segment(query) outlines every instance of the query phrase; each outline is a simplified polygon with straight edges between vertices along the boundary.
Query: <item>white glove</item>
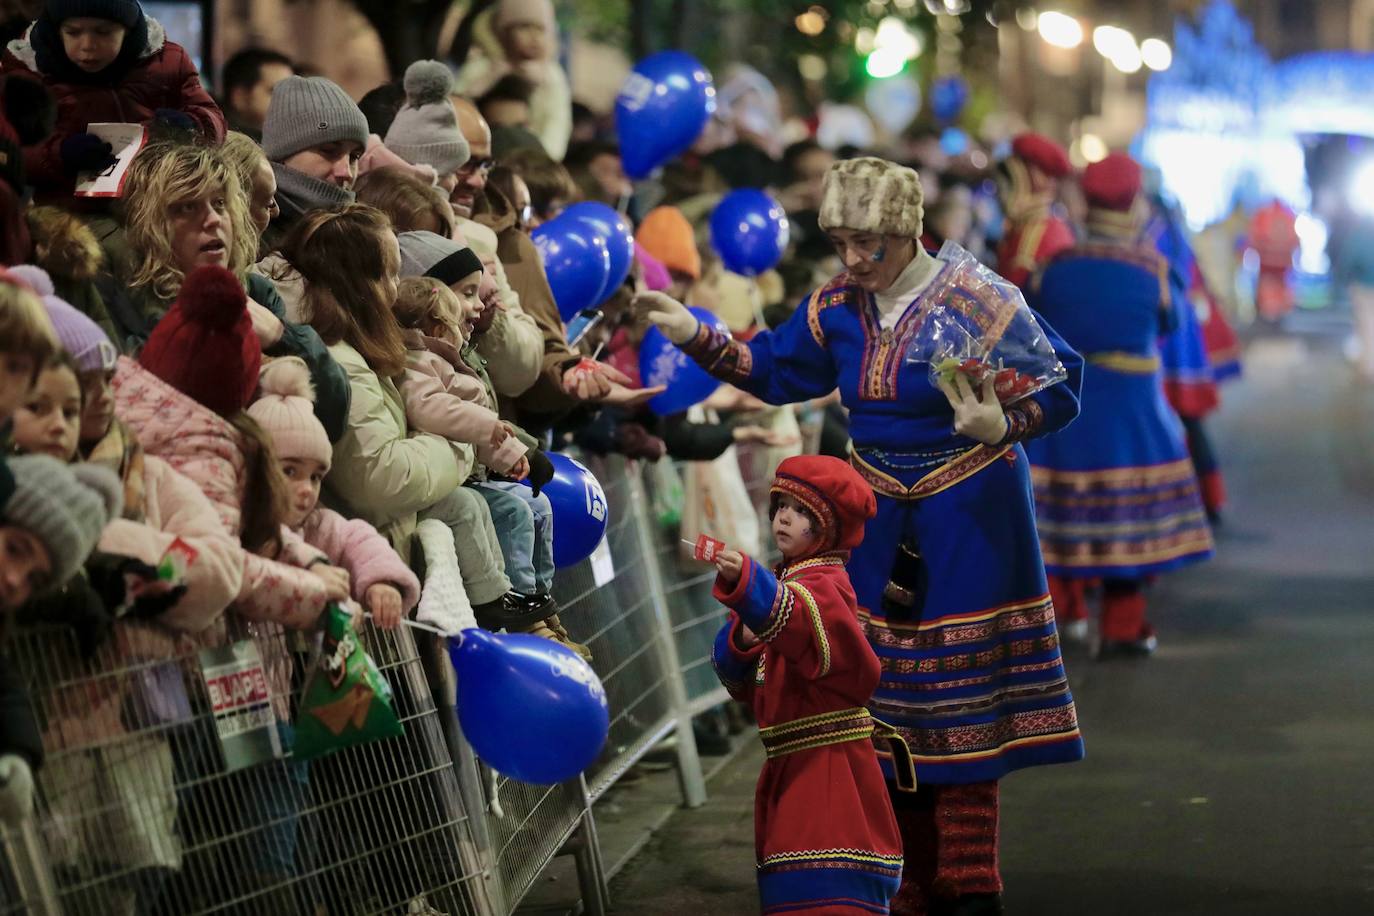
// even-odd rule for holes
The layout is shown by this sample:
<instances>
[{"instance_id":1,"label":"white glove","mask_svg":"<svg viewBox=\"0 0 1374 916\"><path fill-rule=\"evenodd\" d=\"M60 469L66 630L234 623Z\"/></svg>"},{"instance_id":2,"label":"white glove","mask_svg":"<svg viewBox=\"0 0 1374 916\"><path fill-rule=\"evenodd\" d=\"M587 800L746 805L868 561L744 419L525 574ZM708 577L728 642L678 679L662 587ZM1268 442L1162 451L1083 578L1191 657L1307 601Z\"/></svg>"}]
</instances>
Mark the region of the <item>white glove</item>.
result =
<instances>
[{"instance_id":1,"label":"white glove","mask_svg":"<svg viewBox=\"0 0 1374 916\"><path fill-rule=\"evenodd\" d=\"M635 296L632 304L636 314L657 326L672 343L679 345L686 343L692 339L697 332L699 321L684 305L666 294L656 291L646 291Z\"/></svg>"},{"instance_id":2,"label":"white glove","mask_svg":"<svg viewBox=\"0 0 1374 916\"><path fill-rule=\"evenodd\" d=\"M0 817L7 825L14 826L31 814L33 801L33 780L31 768L23 757L13 754L0 755Z\"/></svg>"},{"instance_id":3,"label":"white glove","mask_svg":"<svg viewBox=\"0 0 1374 916\"><path fill-rule=\"evenodd\" d=\"M426 560L426 574L416 612L416 620L435 627L448 634L456 634L465 629L477 628L474 612L464 586L456 558L455 545L451 528L436 519L426 519L419 523L416 533Z\"/></svg>"},{"instance_id":4,"label":"white glove","mask_svg":"<svg viewBox=\"0 0 1374 916\"><path fill-rule=\"evenodd\" d=\"M939 388L944 393L954 410L954 428L957 433L988 445L997 445L1006 437L1009 426L1004 410L995 393L993 375L989 374L984 381L981 391L975 390L971 381L962 373L955 372L952 382L940 381Z\"/></svg>"}]
</instances>

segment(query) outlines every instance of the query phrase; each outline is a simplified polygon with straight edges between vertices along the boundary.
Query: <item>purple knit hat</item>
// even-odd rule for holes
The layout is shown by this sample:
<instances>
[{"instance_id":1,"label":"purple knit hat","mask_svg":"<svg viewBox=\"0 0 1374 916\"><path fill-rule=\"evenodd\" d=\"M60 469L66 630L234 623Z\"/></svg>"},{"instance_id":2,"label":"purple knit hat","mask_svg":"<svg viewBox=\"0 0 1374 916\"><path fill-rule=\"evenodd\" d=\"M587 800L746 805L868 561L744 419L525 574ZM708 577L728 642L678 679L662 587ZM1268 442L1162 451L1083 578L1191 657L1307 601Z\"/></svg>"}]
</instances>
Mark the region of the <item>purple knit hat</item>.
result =
<instances>
[{"instance_id":1,"label":"purple knit hat","mask_svg":"<svg viewBox=\"0 0 1374 916\"><path fill-rule=\"evenodd\" d=\"M46 309L61 346L74 358L81 372L109 371L114 369L118 352L104 331L86 315L56 295L53 283L47 272L37 266L21 265L9 268L9 272L30 285L38 294Z\"/></svg>"}]
</instances>

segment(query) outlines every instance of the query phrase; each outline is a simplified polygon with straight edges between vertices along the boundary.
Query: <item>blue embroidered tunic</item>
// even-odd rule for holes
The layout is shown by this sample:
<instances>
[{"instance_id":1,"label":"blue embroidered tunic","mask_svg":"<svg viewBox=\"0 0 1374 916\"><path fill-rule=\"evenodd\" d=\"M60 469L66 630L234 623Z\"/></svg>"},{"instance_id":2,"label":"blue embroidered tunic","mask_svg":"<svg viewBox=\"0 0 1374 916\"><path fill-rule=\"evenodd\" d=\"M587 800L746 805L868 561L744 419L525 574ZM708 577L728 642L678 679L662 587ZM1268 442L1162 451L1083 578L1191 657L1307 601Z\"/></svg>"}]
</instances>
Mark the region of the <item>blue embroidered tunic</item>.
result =
<instances>
[{"instance_id":1,"label":"blue embroidered tunic","mask_svg":"<svg viewBox=\"0 0 1374 916\"><path fill-rule=\"evenodd\" d=\"M683 349L712 374L776 405L823 397L837 387L850 414L854 466L874 488L879 510L848 564L865 632L881 663L881 679L869 707L876 717L897 727L909 745L921 782L956 784L994 780L1020 767L1078 760L1084 752L1074 705L1066 680L1035 527L1029 468L1019 440L1063 428L1077 413L1082 361L1049 327L1045 329L1070 378L1008 409L1008 440L992 447L954 433L952 407L927 378L927 365L906 362L905 355L935 294L918 295L893 329L882 329L874 298L843 273L810 295L787 323L742 343L704 326ZM901 544L907 562L918 553L925 575L914 576L916 585L891 583Z\"/></svg>"}]
</instances>

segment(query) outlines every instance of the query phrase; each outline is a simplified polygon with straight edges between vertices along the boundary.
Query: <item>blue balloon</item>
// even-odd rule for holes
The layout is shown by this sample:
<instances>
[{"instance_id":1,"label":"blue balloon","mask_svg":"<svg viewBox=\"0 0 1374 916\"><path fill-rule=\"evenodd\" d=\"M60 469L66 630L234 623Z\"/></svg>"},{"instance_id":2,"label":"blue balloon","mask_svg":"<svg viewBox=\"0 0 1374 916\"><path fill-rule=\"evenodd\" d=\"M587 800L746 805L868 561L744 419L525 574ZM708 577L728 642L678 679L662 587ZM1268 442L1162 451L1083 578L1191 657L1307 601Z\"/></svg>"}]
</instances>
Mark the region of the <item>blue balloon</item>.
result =
<instances>
[{"instance_id":1,"label":"blue balloon","mask_svg":"<svg viewBox=\"0 0 1374 916\"><path fill-rule=\"evenodd\" d=\"M604 204L592 201L583 201L569 207L558 217L579 219L589 224L608 247L610 258L610 269L605 285L599 295L595 304L600 304L610 297L624 282L629 275L634 259L634 235L630 222L623 214Z\"/></svg>"},{"instance_id":2,"label":"blue balloon","mask_svg":"<svg viewBox=\"0 0 1374 916\"><path fill-rule=\"evenodd\" d=\"M578 219L565 219L561 216L536 228L531 235L542 256L545 273L564 322L583 309L598 303L598 297L610 271L610 256L608 247L589 225Z\"/></svg>"},{"instance_id":3,"label":"blue balloon","mask_svg":"<svg viewBox=\"0 0 1374 916\"><path fill-rule=\"evenodd\" d=\"M449 654L457 676L457 713L463 732L476 754L495 770L511 778L534 784L554 784L576 777L596 760L606 742L609 726L608 704L603 684L587 663L572 651L551 640L523 634L497 634L471 628L449 642Z\"/></svg>"},{"instance_id":4,"label":"blue balloon","mask_svg":"<svg viewBox=\"0 0 1374 916\"><path fill-rule=\"evenodd\" d=\"M936 78L932 86L930 94L931 110L940 122L949 123L958 119L968 101L970 92L968 84L960 75L948 75Z\"/></svg>"},{"instance_id":5,"label":"blue balloon","mask_svg":"<svg viewBox=\"0 0 1374 916\"><path fill-rule=\"evenodd\" d=\"M642 382L647 387L666 385L668 389L648 401L647 405L656 415L665 416L681 412L709 397L721 384L698 365L655 327L651 326L646 333L639 350L639 363ZM729 330L719 317L700 307L690 307L690 311L701 321L727 334ZM558 528L555 523L555 539Z\"/></svg>"},{"instance_id":6,"label":"blue balloon","mask_svg":"<svg viewBox=\"0 0 1374 916\"><path fill-rule=\"evenodd\" d=\"M664 51L649 56L638 62L626 79L616 100L616 122L623 167L630 178L641 179L670 159L689 148L705 127L716 106L715 93L710 73L692 55L679 51Z\"/></svg>"},{"instance_id":7,"label":"blue balloon","mask_svg":"<svg viewBox=\"0 0 1374 916\"><path fill-rule=\"evenodd\" d=\"M959 127L948 127L941 134L939 142L942 151L949 156L958 156L968 151L970 144L968 134Z\"/></svg>"},{"instance_id":8,"label":"blue balloon","mask_svg":"<svg viewBox=\"0 0 1374 916\"><path fill-rule=\"evenodd\" d=\"M604 491L595 476L581 463L562 453L550 452L546 454L554 468L554 477L540 489L549 500L553 511L553 556L555 567L560 569L578 564L590 556L604 537L608 521L609 510Z\"/></svg>"},{"instance_id":9,"label":"blue balloon","mask_svg":"<svg viewBox=\"0 0 1374 916\"><path fill-rule=\"evenodd\" d=\"M710 221L711 243L728 270L747 276L755 276L774 267L782 258L789 240L789 224L783 207L766 192L753 189L740 189L727 194L713 210Z\"/></svg>"}]
</instances>

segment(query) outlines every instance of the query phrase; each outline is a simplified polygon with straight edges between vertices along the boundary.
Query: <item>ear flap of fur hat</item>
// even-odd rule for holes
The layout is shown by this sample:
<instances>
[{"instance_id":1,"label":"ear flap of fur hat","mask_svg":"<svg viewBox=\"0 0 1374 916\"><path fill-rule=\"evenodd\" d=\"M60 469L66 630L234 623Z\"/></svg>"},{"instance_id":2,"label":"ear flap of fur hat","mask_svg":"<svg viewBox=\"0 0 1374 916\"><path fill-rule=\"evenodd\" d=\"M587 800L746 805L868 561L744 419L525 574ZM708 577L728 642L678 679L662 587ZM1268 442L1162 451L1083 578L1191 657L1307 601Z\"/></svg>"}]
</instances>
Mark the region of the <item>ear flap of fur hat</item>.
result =
<instances>
[{"instance_id":1,"label":"ear flap of fur hat","mask_svg":"<svg viewBox=\"0 0 1374 916\"><path fill-rule=\"evenodd\" d=\"M825 174L818 223L823 230L841 228L907 238L919 238L923 230L923 192L919 176L914 170L882 159L867 157L835 162Z\"/></svg>"}]
</instances>

